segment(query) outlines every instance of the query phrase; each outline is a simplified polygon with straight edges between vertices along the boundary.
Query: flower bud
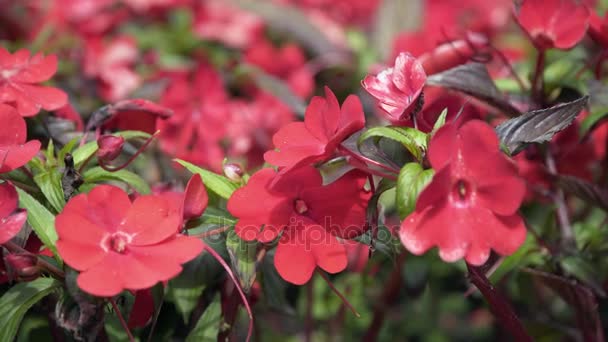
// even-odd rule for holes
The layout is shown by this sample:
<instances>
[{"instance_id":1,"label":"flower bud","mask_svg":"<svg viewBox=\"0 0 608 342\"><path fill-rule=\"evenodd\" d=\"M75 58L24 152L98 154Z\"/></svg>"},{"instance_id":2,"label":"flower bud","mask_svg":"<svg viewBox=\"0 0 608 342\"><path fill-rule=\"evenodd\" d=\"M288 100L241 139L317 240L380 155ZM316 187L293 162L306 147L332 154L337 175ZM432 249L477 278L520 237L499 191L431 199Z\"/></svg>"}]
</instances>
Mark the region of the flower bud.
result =
<instances>
[{"instance_id":1,"label":"flower bud","mask_svg":"<svg viewBox=\"0 0 608 342\"><path fill-rule=\"evenodd\" d=\"M107 135L103 135L97 139L97 143L99 147L97 154L98 158L104 161L111 161L117 158L121 152L124 144L124 138L119 136Z\"/></svg>"},{"instance_id":2,"label":"flower bud","mask_svg":"<svg viewBox=\"0 0 608 342\"><path fill-rule=\"evenodd\" d=\"M244 173L240 165L239 165L235 163L228 163L223 166L223 171L225 176L229 179L237 182L241 181L242 177Z\"/></svg>"},{"instance_id":3,"label":"flower bud","mask_svg":"<svg viewBox=\"0 0 608 342\"><path fill-rule=\"evenodd\" d=\"M31 281L37 278L40 274L40 269L37 264L37 258L35 255L27 254L8 254L5 258L7 264L8 264L10 272L19 280L24 281Z\"/></svg>"}]
</instances>

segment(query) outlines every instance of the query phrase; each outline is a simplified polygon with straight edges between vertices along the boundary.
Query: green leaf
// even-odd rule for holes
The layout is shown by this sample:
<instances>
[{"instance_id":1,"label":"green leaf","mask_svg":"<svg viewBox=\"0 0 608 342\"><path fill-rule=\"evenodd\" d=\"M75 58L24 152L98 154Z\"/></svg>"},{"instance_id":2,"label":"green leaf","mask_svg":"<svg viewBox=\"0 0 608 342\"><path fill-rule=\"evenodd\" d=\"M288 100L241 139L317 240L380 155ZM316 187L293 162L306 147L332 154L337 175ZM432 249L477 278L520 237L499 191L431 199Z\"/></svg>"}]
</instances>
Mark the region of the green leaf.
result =
<instances>
[{"instance_id":1,"label":"green leaf","mask_svg":"<svg viewBox=\"0 0 608 342\"><path fill-rule=\"evenodd\" d=\"M97 141L91 141L76 149L72 154L74 159L75 167L79 168L83 162L90 158L98 149ZM114 133L114 135L123 137L126 140L134 139L139 138L146 139L150 138L150 134L144 132L138 131L123 131Z\"/></svg>"},{"instance_id":2,"label":"green leaf","mask_svg":"<svg viewBox=\"0 0 608 342\"><path fill-rule=\"evenodd\" d=\"M448 112L448 108L445 108L441 113L440 115L434 124L433 128L432 129L431 136L445 124Z\"/></svg>"},{"instance_id":3,"label":"green leaf","mask_svg":"<svg viewBox=\"0 0 608 342\"><path fill-rule=\"evenodd\" d=\"M256 278L256 274L257 266L256 262L257 242L253 241L246 241L242 239L236 234L234 230L230 230L226 239L226 246L231 262L232 267L239 281L244 292L248 293L252 286Z\"/></svg>"},{"instance_id":4,"label":"green leaf","mask_svg":"<svg viewBox=\"0 0 608 342\"><path fill-rule=\"evenodd\" d=\"M216 294L212 302L207 307L195 326L186 339L186 342L190 342L207 341L212 342L217 341L218 336L222 322L221 302L219 294Z\"/></svg>"},{"instance_id":5,"label":"green leaf","mask_svg":"<svg viewBox=\"0 0 608 342\"><path fill-rule=\"evenodd\" d=\"M61 182L61 175L54 166L45 171L34 176L34 182L38 185L42 192L53 208L57 213L61 212L66 203L65 200Z\"/></svg>"},{"instance_id":6,"label":"green leaf","mask_svg":"<svg viewBox=\"0 0 608 342\"><path fill-rule=\"evenodd\" d=\"M407 163L401 170L397 180L396 197L396 204L399 215L402 220L409 214L414 211L417 199L420 193L430 182L434 174L434 170L430 169L424 170L418 163Z\"/></svg>"},{"instance_id":7,"label":"green leaf","mask_svg":"<svg viewBox=\"0 0 608 342\"><path fill-rule=\"evenodd\" d=\"M420 162L423 158L423 151L425 151L427 146L427 135L424 133L413 128L407 127L386 126L384 127L376 127L369 129L361 134L358 141L358 145L362 145L362 142L372 137L377 138L386 138L397 141L403 144L406 149Z\"/></svg>"},{"instance_id":8,"label":"green leaf","mask_svg":"<svg viewBox=\"0 0 608 342\"><path fill-rule=\"evenodd\" d=\"M227 178L218 174L212 172L201 168L188 162L179 159L175 159L176 162L183 166L191 172L200 175L206 187L221 197L227 199L229 199L233 192L239 187L237 183L233 182Z\"/></svg>"},{"instance_id":9,"label":"green leaf","mask_svg":"<svg viewBox=\"0 0 608 342\"><path fill-rule=\"evenodd\" d=\"M18 188L16 188L19 195L19 206L27 210L27 221L43 244L52 251L56 258L61 264L61 260L58 254L55 244L58 238L55 228L55 216L46 208L30 195L26 192Z\"/></svg>"},{"instance_id":10,"label":"green leaf","mask_svg":"<svg viewBox=\"0 0 608 342\"><path fill-rule=\"evenodd\" d=\"M133 187L138 192L142 194L148 194L152 191L146 181L138 175L125 169L113 172L106 171L99 166L86 170L82 176L86 184L87 183L97 183L107 181L117 181L126 183Z\"/></svg>"},{"instance_id":11,"label":"green leaf","mask_svg":"<svg viewBox=\"0 0 608 342\"><path fill-rule=\"evenodd\" d=\"M221 226L231 226L236 225L237 219L233 217L230 213L225 210L214 207L206 207L205 211L201 217L189 221L187 227L189 229L200 226L204 224L211 224Z\"/></svg>"},{"instance_id":12,"label":"green leaf","mask_svg":"<svg viewBox=\"0 0 608 342\"><path fill-rule=\"evenodd\" d=\"M45 278L41 277L33 281L20 283L10 288L0 299L0 334L0 341L13 341L18 331L21 322L26 313L33 305L56 289L60 287L61 283L51 278Z\"/></svg>"},{"instance_id":13,"label":"green leaf","mask_svg":"<svg viewBox=\"0 0 608 342\"><path fill-rule=\"evenodd\" d=\"M44 154L45 154L46 162L47 165L56 165L55 153L53 152L55 151L54 146L53 140L49 140L49 142L47 146L47 148Z\"/></svg>"}]
</instances>

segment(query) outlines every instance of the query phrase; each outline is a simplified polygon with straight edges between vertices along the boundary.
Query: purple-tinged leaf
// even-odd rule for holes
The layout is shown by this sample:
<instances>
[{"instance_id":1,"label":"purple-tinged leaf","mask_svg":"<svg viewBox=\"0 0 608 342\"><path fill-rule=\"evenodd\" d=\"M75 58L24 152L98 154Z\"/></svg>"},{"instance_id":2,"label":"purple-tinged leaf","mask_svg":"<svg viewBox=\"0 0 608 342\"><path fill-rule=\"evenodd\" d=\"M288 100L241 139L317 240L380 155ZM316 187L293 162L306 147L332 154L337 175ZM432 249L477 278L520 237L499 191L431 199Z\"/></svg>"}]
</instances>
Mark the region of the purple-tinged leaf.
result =
<instances>
[{"instance_id":1,"label":"purple-tinged leaf","mask_svg":"<svg viewBox=\"0 0 608 342\"><path fill-rule=\"evenodd\" d=\"M509 151L513 155L518 154L528 143L540 143L548 141L557 133L569 126L586 105L588 101L588 96L584 96L576 100L564 103L548 108L525 113L518 117L506 121L496 127L496 131L501 142Z\"/></svg>"},{"instance_id":2,"label":"purple-tinged leaf","mask_svg":"<svg viewBox=\"0 0 608 342\"><path fill-rule=\"evenodd\" d=\"M467 63L437 74L432 75L427 78L427 84L450 89L467 94L500 110L510 116L518 116L520 113L505 97L498 89L491 78L485 65L481 63Z\"/></svg>"},{"instance_id":3,"label":"purple-tinged leaf","mask_svg":"<svg viewBox=\"0 0 608 342\"><path fill-rule=\"evenodd\" d=\"M606 211L608 211L608 188L603 188L597 185L576 177L563 175L557 178L557 185L566 192L574 195L586 202L601 208Z\"/></svg>"},{"instance_id":4,"label":"purple-tinged leaf","mask_svg":"<svg viewBox=\"0 0 608 342\"><path fill-rule=\"evenodd\" d=\"M584 285L574 280L537 270L527 268L524 270L540 281L544 285L552 290L574 308L577 324L583 335L585 341L604 341L604 337L602 325L598 310L598 302L592 290Z\"/></svg>"},{"instance_id":5,"label":"purple-tinged leaf","mask_svg":"<svg viewBox=\"0 0 608 342\"><path fill-rule=\"evenodd\" d=\"M516 341L533 341L526 331L523 325L508 302L496 289L489 281L479 267L472 266L467 263L467 267L469 272L469 277L472 283L477 287L488 302L492 311L504 328L512 334Z\"/></svg>"},{"instance_id":6,"label":"purple-tinged leaf","mask_svg":"<svg viewBox=\"0 0 608 342\"><path fill-rule=\"evenodd\" d=\"M285 5L279 5L269 1L241 0L229 0L229 2L245 10L250 11L262 17L269 27L275 31L282 32L298 41L309 50L313 51L317 55L325 55L331 53L344 56L345 62L350 59L350 52L346 50L346 46L338 46L333 42L316 26L312 23L304 13L295 6Z\"/></svg>"}]
</instances>

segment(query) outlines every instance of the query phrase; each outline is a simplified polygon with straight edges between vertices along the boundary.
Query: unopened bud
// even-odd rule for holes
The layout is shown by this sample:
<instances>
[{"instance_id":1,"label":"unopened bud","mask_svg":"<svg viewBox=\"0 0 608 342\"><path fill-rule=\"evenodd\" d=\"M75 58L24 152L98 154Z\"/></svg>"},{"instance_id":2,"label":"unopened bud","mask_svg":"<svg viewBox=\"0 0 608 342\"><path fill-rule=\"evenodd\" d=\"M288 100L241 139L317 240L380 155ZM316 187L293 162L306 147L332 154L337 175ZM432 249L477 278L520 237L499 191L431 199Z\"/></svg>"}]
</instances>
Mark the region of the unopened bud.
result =
<instances>
[{"instance_id":1,"label":"unopened bud","mask_svg":"<svg viewBox=\"0 0 608 342\"><path fill-rule=\"evenodd\" d=\"M241 181L242 177L244 173L242 169L239 164L233 163L228 163L223 166L223 171L226 177L231 180L234 181Z\"/></svg>"},{"instance_id":2,"label":"unopened bud","mask_svg":"<svg viewBox=\"0 0 608 342\"><path fill-rule=\"evenodd\" d=\"M117 158L120 154L122 150L124 143L124 138L119 136L109 135L103 135L97 139L97 143L99 147L97 154L98 158L104 161L111 161Z\"/></svg>"},{"instance_id":3,"label":"unopened bud","mask_svg":"<svg viewBox=\"0 0 608 342\"><path fill-rule=\"evenodd\" d=\"M7 264L8 264L10 272L15 275L18 280L25 281L31 281L39 277L40 273L40 269L37 264L37 258L35 255L27 254L8 254L5 258Z\"/></svg>"}]
</instances>

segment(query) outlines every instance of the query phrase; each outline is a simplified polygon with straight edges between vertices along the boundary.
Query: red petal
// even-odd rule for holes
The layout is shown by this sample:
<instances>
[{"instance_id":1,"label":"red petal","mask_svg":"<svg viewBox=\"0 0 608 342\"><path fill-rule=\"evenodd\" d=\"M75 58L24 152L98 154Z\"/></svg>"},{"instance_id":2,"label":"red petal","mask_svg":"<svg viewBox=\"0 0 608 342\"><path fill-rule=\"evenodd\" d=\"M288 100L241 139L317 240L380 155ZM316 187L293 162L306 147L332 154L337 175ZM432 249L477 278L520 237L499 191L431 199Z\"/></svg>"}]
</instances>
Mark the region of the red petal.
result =
<instances>
[{"instance_id":1,"label":"red petal","mask_svg":"<svg viewBox=\"0 0 608 342\"><path fill-rule=\"evenodd\" d=\"M2 128L0 131L0 147L22 144L26 141L27 136L26 131L26 122L13 107L4 104L0 104L0 122L2 122Z\"/></svg>"},{"instance_id":2,"label":"red petal","mask_svg":"<svg viewBox=\"0 0 608 342\"><path fill-rule=\"evenodd\" d=\"M285 231L277 247L274 259L275 266L280 276L287 281L294 284L299 285L305 284L311 277L316 267L315 257L311 251L306 249L306 245L300 241L291 238L291 235L296 233L291 231Z\"/></svg>"},{"instance_id":3,"label":"red petal","mask_svg":"<svg viewBox=\"0 0 608 342\"><path fill-rule=\"evenodd\" d=\"M443 202L447 200L452 187L451 172L450 164L446 166L436 172L431 181L421 192L416 203L416 210L421 212L423 210L428 207L443 205Z\"/></svg>"},{"instance_id":4,"label":"red petal","mask_svg":"<svg viewBox=\"0 0 608 342\"><path fill-rule=\"evenodd\" d=\"M314 256L316 264L321 268L329 273L337 273L343 271L347 265L346 249L336 238L336 237L329 233L322 227L318 225L312 225L305 228L307 230L308 244Z\"/></svg>"},{"instance_id":5,"label":"red petal","mask_svg":"<svg viewBox=\"0 0 608 342\"><path fill-rule=\"evenodd\" d=\"M154 312L154 301L151 289L145 289L143 290L136 291L134 304L130 313L128 321L128 328L139 328L144 327L150 320Z\"/></svg>"},{"instance_id":6,"label":"red petal","mask_svg":"<svg viewBox=\"0 0 608 342\"><path fill-rule=\"evenodd\" d=\"M21 229L27 218L27 211L21 211L6 217L0 219L0 244L6 243L7 241L11 240L14 236L18 234Z\"/></svg>"},{"instance_id":7,"label":"red petal","mask_svg":"<svg viewBox=\"0 0 608 342\"><path fill-rule=\"evenodd\" d=\"M71 199L68 203L64 212L70 207L73 211L85 217L99 226L110 232L115 232L120 224L125 218L131 206L131 202L126 192L118 187L107 185L98 185L87 195L80 195ZM80 198L75 200L76 197Z\"/></svg>"},{"instance_id":8,"label":"red petal","mask_svg":"<svg viewBox=\"0 0 608 342\"><path fill-rule=\"evenodd\" d=\"M522 179L514 177L498 179L492 184L486 184L477 187L477 198L480 206L487 208L500 215L511 215L515 214L524 199L526 192L526 187L525 183Z\"/></svg>"},{"instance_id":9,"label":"red petal","mask_svg":"<svg viewBox=\"0 0 608 342\"><path fill-rule=\"evenodd\" d=\"M228 202L227 206L228 210L234 217L247 219L248 222L258 222L258 226L267 223L281 221L286 224L292 211L285 203L286 195L281 193L273 193L268 191L268 184L276 177L276 173L273 169L265 168L253 174L246 186L239 189L234 192Z\"/></svg>"},{"instance_id":10,"label":"red petal","mask_svg":"<svg viewBox=\"0 0 608 342\"><path fill-rule=\"evenodd\" d=\"M5 182L0 184L0 219L5 217L9 215L14 212L17 207L18 203L18 194L16 190L12 184L7 182Z\"/></svg>"},{"instance_id":11,"label":"red petal","mask_svg":"<svg viewBox=\"0 0 608 342\"><path fill-rule=\"evenodd\" d=\"M66 209L56 217L55 225L59 240L74 242L88 245L92 247L100 247L102 240L110 233L103 227L98 225L94 222L83 216L79 213L70 209L66 205Z\"/></svg>"},{"instance_id":12,"label":"red petal","mask_svg":"<svg viewBox=\"0 0 608 342\"><path fill-rule=\"evenodd\" d=\"M121 271L123 260L118 254L113 253L107 255L102 261L91 268L80 273L77 279L77 283L80 289L95 296L102 297L109 297L117 295L124 289Z\"/></svg>"},{"instance_id":13,"label":"red petal","mask_svg":"<svg viewBox=\"0 0 608 342\"><path fill-rule=\"evenodd\" d=\"M177 234L179 225L182 221L181 215L170 210L171 208L168 202L160 196L148 195L138 197L133 203L119 229L128 234L135 234L131 244L141 246L154 244L166 239L171 236Z\"/></svg>"},{"instance_id":14,"label":"red petal","mask_svg":"<svg viewBox=\"0 0 608 342\"><path fill-rule=\"evenodd\" d=\"M29 83L37 83L45 81L51 78L57 70L57 59L56 55L50 55L45 57L37 56L40 58L32 58L24 68L18 73L11 78L11 81Z\"/></svg>"},{"instance_id":15,"label":"red petal","mask_svg":"<svg viewBox=\"0 0 608 342\"><path fill-rule=\"evenodd\" d=\"M186 221L192 218L199 217L205 210L207 206L208 202L208 196L200 175L196 174L191 177L191 178L186 187L184 197L184 209L183 216Z\"/></svg>"},{"instance_id":16,"label":"red petal","mask_svg":"<svg viewBox=\"0 0 608 342\"><path fill-rule=\"evenodd\" d=\"M0 147L0 173L8 172L12 170L16 169L26 164L37 154L40 149L41 144L38 140L33 140L21 145L16 145L10 146Z\"/></svg>"},{"instance_id":17,"label":"red petal","mask_svg":"<svg viewBox=\"0 0 608 342\"><path fill-rule=\"evenodd\" d=\"M73 268L80 271L86 270L101 262L102 260L107 254L99 245L94 245L85 243L81 243L73 239L69 240L61 239L57 241L57 249L59 254L66 263Z\"/></svg>"},{"instance_id":18,"label":"red petal","mask_svg":"<svg viewBox=\"0 0 608 342\"><path fill-rule=\"evenodd\" d=\"M317 96L312 98L305 113L305 117L304 121L306 129L318 140L322 142L328 142L337 130L337 126L340 118L340 107L337 99L331 90L327 87L325 87L325 98Z\"/></svg>"},{"instance_id":19,"label":"red petal","mask_svg":"<svg viewBox=\"0 0 608 342\"><path fill-rule=\"evenodd\" d=\"M445 125L437 131L430 141L428 155L429 161L434 170L442 169L446 164L450 162L453 156L457 155L458 143L457 129L456 124L450 123Z\"/></svg>"},{"instance_id":20,"label":"red petal","mask_svg":"<svg viewBox=\"0 0 608 342\"><path fill-rule=\"evenodd\" d=\"M57 88L22 84L20 85L23 89L24 93L24 97L26 96L36 103L36 105L48 111L56 110L62 107L67 104L67 94L61 90Z\"/></svg>"},{"instance_id":21,"label":"red petal","mask_svg":"<svg viewBox=\"0 0 608 342\"><path fill-rule=\"evenodd\" d=\"M273 142L275 146L280 151L269 151L264 154L264 159L269 163L280 167L292 165L298 163L307 158L321 156L324 152L324 143L318 140L308 131L303 122L295 122L283 126L273 137Z\"/></svg>"},{"instance_id":22,"label":"red petal","mask_svg":"<svg viewBox=\"0 0 608 342\"><path fill-rule=\"evenodd\" d=\"M301 195L301 199L305 201L308 206L307 216L317 223L324 226L330 232L338 236L348 238L353 238L361 234L365 228L367 204L371 196L371 192L365 191L364 186L367 180L367 176L363 173L355 170L347 173L334 182L326 186L314 186L303 189Z\"/></svg>"}]
</instances>

